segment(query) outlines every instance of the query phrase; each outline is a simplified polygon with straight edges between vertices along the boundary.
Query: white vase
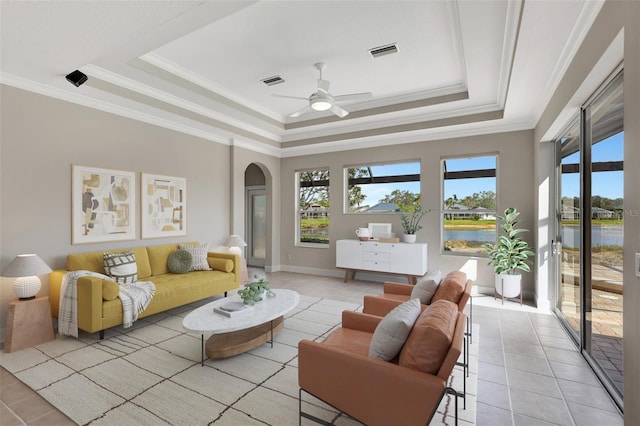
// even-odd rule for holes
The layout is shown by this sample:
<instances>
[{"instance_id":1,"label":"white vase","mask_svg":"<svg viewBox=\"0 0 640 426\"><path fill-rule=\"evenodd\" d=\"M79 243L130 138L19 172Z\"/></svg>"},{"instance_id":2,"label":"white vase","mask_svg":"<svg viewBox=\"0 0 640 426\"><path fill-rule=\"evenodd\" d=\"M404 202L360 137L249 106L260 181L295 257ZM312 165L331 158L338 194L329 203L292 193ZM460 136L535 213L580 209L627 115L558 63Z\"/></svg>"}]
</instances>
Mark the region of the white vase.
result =
<instances>
[{"instance_id":1,"label":"white vase","mask_svg":"<svg viewBox=\"0 0 640 426\"><path fill-rule=\"evenodd\" d=\"M403 234L403 241L406 243L415 243L416 241L416 235L414 234Z\"/></svg>"},{"instance_id":2,"label":"white vase","mask_svg":"<svg viewBox=\"0 0 640 426\"><path fill-rule=\"evenodd\" d=\"M502 273L504 274L495 275L495 289L498 294L507 298L514 298L520 295L521 289L521 284L522 274L510 274Z\"/></svg>"}]
</instances>

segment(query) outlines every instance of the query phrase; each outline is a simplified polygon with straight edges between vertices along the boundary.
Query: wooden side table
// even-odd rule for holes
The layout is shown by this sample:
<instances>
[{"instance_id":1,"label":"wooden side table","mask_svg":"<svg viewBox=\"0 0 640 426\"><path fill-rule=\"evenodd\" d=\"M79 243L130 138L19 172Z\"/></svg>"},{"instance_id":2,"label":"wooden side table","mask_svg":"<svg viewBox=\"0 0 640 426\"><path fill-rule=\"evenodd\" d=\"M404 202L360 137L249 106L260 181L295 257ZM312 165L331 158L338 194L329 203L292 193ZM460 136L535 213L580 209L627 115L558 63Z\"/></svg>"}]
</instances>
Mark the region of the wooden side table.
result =
<instances>
[{"instance_id":1,"label":"wooden side table","mask_svg":"<svg viewBox=\"0 0 640 426\"><path fill-rule=\"evenodd\" d=\"M48 295L30 300L15 300L9 303L4 350L4 352L12 352L40 344L55 339L50 305Z\"/></svg>"}]
</instances>

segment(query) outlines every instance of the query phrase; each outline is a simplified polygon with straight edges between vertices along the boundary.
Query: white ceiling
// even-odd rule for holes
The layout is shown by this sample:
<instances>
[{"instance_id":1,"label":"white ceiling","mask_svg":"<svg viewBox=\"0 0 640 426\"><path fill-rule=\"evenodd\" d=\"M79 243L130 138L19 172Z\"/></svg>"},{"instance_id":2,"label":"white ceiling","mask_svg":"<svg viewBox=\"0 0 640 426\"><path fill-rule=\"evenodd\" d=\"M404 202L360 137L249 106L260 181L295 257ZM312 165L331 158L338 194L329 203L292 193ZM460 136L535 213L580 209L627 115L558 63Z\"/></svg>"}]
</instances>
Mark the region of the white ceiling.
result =
<instances>
[{"instance_id":1,"label":"white ceiling","mask_svg":"<svg viewBox=\"0 0 640 426\"><path fill-rule=\"evenodd\" d=\"M235 144L282 157L308 153L533 128L603 2L586 0L387 1L1 1L1 82L228 144ZM331 82L330 92L335 95L357 92L372 92L373 97L366 102L340 104L351 113L342 119L326 112L313 112L292 120L288 115L308 104L305 100L274 98L274 94L307 97L315 90L319 73L313 66L317 61L328 64L322 78ZM63 76L78 68L90 77L88 82L76 89ZM373 59L368 49L396 42L400 52ZM280 75L286 82L268 87L260 79Z\"/></svg>"}]
</instances>

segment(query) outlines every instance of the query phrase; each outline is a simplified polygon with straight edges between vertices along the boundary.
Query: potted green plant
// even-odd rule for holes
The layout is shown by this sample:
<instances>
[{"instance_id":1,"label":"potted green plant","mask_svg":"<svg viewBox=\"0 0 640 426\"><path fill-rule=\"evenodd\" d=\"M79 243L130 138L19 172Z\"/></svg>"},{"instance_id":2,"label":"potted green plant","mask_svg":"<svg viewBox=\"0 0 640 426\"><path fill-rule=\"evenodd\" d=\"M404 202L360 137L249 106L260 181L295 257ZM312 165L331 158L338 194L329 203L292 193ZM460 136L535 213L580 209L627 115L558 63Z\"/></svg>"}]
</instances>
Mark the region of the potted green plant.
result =
<instances>
[{"instance_id":1,"label":"potted green plant","mask_svg":"<svg viewBox=\"0 0 640 426\"><path fill-rule=\"evenodd\" d=\"M401 217L401 224L404 232L403 241L407 243L415 243L416 239L416 232L423 228L419 223L422 217L428 212L422 209L421 205L414 206L414 205L404 206L400 213Z\"/></svg>"},{"instance_id":2,"label":"potted green plant","mask_svg":"<svg viewBox=\"0 0 640 426\"><path fill-rule=\"evenodd\" d=\"M275 293L270 289L269 282L262 278L255 276L255 281L245 283L242 289L238 290L238 294L246 305L254 305L258 302L262 301L267 297L275 297Z\"/></svg>"},{"instance_id":3,"label":"potted green plant","mask_svg":"<svg viewBox=\"0 0 640 426\"><path fill-rule=\"evenodd\" d=\"M489 260L489 265L493 266L496 275L495 288L497 293L506 298L512 298L518 296L521 291L521 283L522 275L516 271L531 272L528 257L535 255L527 243L521 239L520 234L528 231L527 229L517 228L519 222L518 218L520 214L515 208L511 207L504 210L504 216L497 216L497 221L504 234L499 236L495 244L485 244L484 247L488 250Z\"/></svg>"}]
</instances>

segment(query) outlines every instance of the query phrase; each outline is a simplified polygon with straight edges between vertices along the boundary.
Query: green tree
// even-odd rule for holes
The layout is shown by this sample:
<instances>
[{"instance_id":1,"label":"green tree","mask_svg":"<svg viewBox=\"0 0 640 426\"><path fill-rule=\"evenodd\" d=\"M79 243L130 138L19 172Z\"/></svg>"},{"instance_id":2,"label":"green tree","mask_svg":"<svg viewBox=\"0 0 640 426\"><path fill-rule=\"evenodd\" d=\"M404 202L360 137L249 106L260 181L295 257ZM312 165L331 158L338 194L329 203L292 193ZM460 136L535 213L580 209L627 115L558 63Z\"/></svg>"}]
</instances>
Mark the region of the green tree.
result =
<instances>
[{"instance_id":1,"label":"green tree","mask_svg":"<svg viewBox=\"0 0 640 426\"><path fill-rule=\"evenodd\" d=\"M362 189L360 185L348 185L348 198L349 210L355 210L355 208L361 205L366 199L366 195L362 193ZM369 168L365 167L358 168L348 168L348 179L367 177L370 177L370 172Z\"/></svg>"},{"instance_id":2,"label":"green tree","mask_svg":"<svg viewBox=\"0 0 640 426\"><path fill-rule=\"evenodd\" d=\"M380 203L395 203L401 210L406 211L412 211L416 206L420 205L420 194L411 192L406 190L394 190L390 194L386 195L383 199L379 200Z\"/></svg>"},{"instance_id":3,"label":"green tree","mask_svg":"<svg viewBox=\"0 0 640 426\"><path fill-rule=\"evenodd\" d=\"M324 169L322 170L306 171L300 173L300 180L299 203L300 209L304 210L309 209L312 204L316 203L324 207L329 207L329 169Z\"/></svg>"}]
</instances>

